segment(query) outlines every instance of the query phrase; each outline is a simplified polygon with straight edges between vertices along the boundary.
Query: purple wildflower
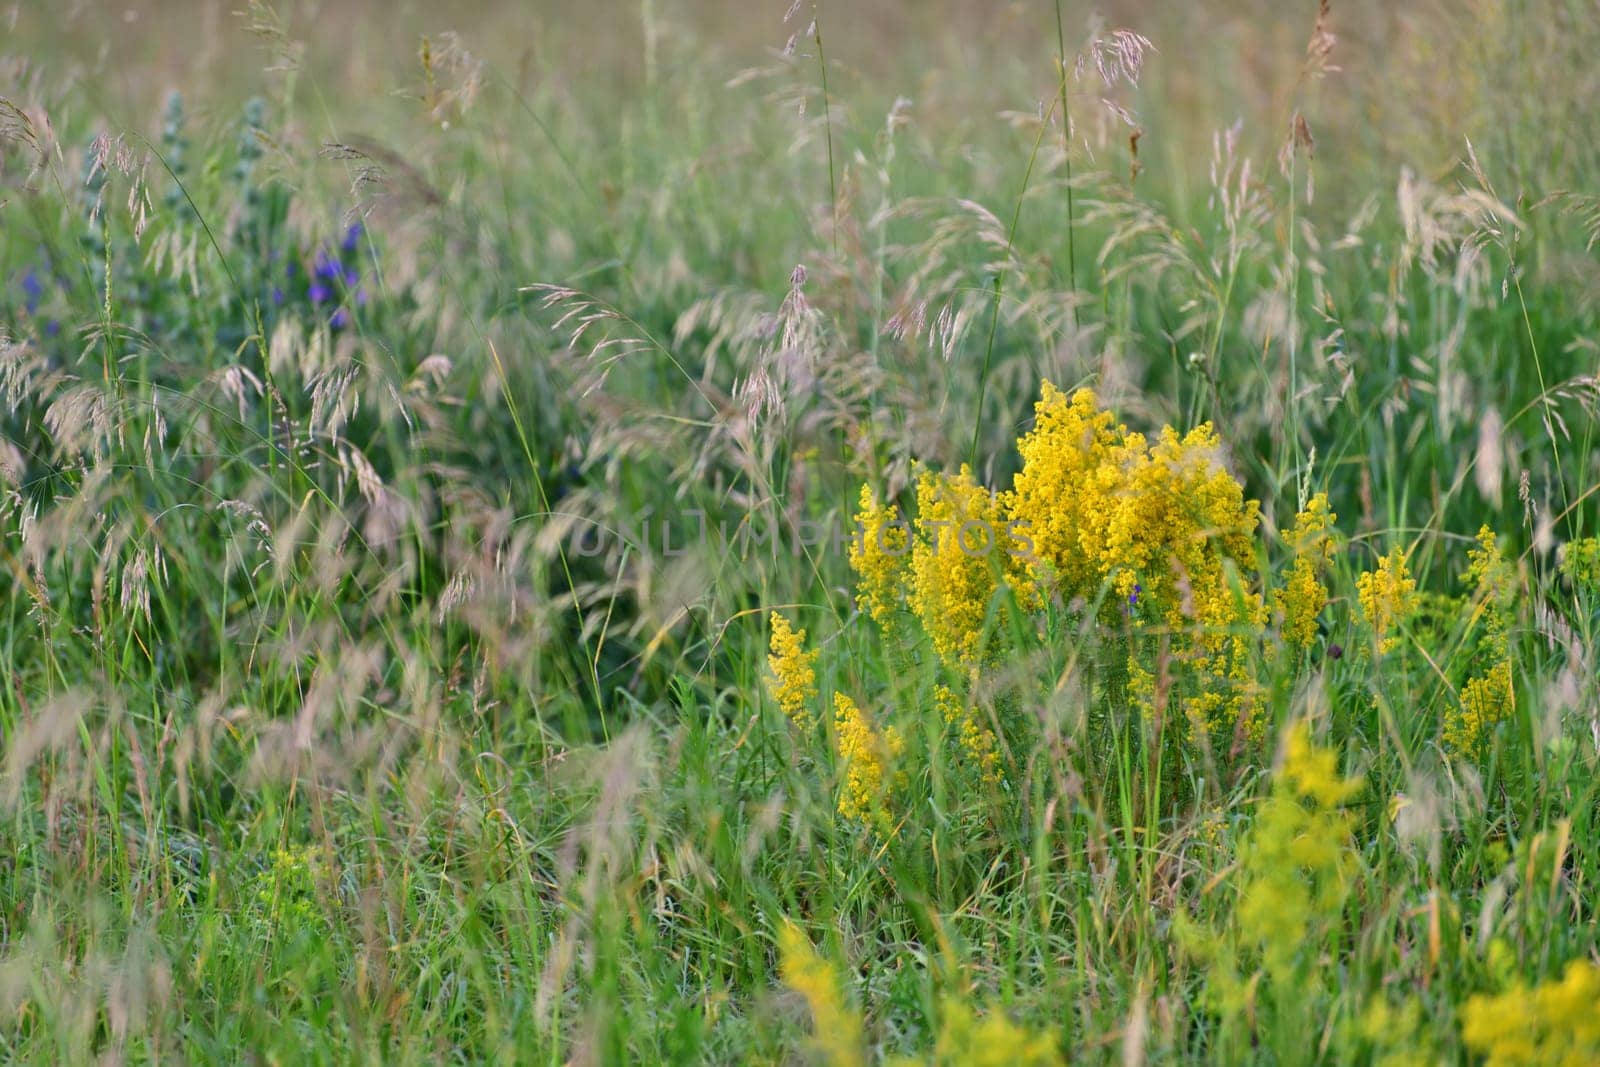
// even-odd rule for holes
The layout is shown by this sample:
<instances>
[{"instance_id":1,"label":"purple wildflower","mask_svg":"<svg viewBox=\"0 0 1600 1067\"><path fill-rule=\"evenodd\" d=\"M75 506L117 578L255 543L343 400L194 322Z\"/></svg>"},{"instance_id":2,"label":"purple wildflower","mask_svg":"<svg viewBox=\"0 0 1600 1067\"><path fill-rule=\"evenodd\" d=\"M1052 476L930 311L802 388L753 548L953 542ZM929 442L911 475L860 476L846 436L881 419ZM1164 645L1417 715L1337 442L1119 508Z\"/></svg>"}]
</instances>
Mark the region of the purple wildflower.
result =
<instances>
[{"instance_id":1,"label":"purple wildflower","mask_svg":"<svg viewBox=\"0 0 1600 1067\"><path fill-rule=\"evenodd\" d=\"M342 252L349 253L355 252L364 231L363 224L358 221L349 226L341 243Z\"/></svg>"},{"instance_id":2,"label":"purple wildflower","mask_svg":"<svg viewBox=\"0 0 1600 1067\"><path fill-rule=\"evenodd\" d=\"M343 273L343 267L337 257L329 255L326 250L317 252L313 267L313 273L316 278L328 281L339 279Z\"/></svg>"},{"instance_id":3,"label":"purple wildflower","mask_svg":"<svg viewBox=\"0 0 1600 1067\"><path fill-rule=\"evenodd\" d=\"M41 302L43 291L43 285L35 269L30 268L21 281L21 287L24 293L27 310L30 315L36 313Z\"/></svg>"},{"instance_id":4,"label":"purple wildflower","mask_svg":"<svg viewBox=\"0 0 1600 1067\"><path fill-rule=\"evenodd\" d=\"M321 282L315 282L307 289L308 296L311 301L318 304L331 300L334 294L331 287Z\"/></svg>"}]
</instances>

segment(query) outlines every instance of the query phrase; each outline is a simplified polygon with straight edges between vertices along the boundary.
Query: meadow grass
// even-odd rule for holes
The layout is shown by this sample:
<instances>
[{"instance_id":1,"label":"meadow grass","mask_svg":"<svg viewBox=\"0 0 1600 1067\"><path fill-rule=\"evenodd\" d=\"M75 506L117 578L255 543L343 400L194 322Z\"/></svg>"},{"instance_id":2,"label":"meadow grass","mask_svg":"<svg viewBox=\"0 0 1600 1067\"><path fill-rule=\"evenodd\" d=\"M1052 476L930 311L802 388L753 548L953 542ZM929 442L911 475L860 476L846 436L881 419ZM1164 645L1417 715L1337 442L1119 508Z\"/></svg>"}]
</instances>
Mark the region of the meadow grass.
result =
<instances>
[{"instance_id":1,"label":"meadow grass","mask_svg":"<svg viewBox=\"0 0 1600 1067\"><path fill-rule=\"evenodd\" d=\"M463 4L446 18L425 4L279 2L0 10L0 852L0 1058L8 1062L1592 1063L1600 1060L1599 483L1597 8L1586 0L1318 4L804 3Z\"/></svg>"}]
</instances>

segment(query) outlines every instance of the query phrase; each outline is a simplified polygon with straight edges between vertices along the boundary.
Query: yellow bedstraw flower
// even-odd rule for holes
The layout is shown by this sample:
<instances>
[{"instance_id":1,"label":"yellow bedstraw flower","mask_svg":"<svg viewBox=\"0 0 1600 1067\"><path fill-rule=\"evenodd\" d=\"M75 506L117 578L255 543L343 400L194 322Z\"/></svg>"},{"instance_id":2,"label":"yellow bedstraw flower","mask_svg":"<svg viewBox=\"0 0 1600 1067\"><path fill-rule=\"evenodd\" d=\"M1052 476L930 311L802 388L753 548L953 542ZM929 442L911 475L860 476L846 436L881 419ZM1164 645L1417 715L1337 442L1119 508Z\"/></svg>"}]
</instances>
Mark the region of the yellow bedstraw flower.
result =
<instances>
[{"instance_id":1,"label":"yellow bedstraw flower","mask_svg":"<svg viewBox=\"0 0 1600 1067\"><path fill-rule=\"evenodd\" d=\"M818 954L807 937L793 924L785 921L778 932L781 976L785 984L805 998L812 1018L812 1043L822 1062L831 1067L864 1067L866 1061L864 1053L865 1044L861 1017L846 1002L833 967Z\"/></svg>"},{"instance_id":2,"label":"yellow bedstraw flower","mask_svg":"<svg viewBox=\"0 0 1600 1067\"><path fill-rule=\"evenodd\" d=\"M794 629L789 620L777 611L770 614L771 638L768 662L771 675L768 682L773 698L797 728L808 732L815 724L814 712L808 705L817 695L815 667L818 651L803 649L807 631Z\"/></svg>"},{"instance_id":3,"label":"yellow bedstraw flower","mask_svg":"<svg viewBox=\"0 0 1600 1067\"><path fill-rule=\"evenodd\" d=\"M1318 493L1309 500L1304 510L1300 511L1285 539L1294 555L1286 582L1277 599L1283 618L1282 631L1285 641L1302 649L1309 648L1317 635L1317 619L1328 603L1328 590L1319 576L1332 554L1331 527L1337 516L1329 509L1326 493Z\"/></svg>"},{"instance_id":4,"label":"yellow bedstraw flower","mask_svg":"<svg viewBox=\"0 0 1600 1067\"><path fill-rule=\"evenodd\" d=\"M1098 409L1095 394L1089 389L1078 389L1070 399L1052 384L1045 381L1035 409L1035 426L1017 442L1022 465L1006 498L1011 518L1026 524L1036 562L1030 565L1033 577L1051 582L1067 602L1076 597L1092 598L1097 594L1105 573L1106 537L1124 481L1124 455L1143 448L1143 438L1114 423L1111 413Z\"/></svg>"},{"instance_id":5,"label":"yellow bedstraw flower","mask_svg":"<svg viewBox=\"0 0 1600 1067\"><path fill-rule=\"evenodd\" d=\"M917 535L911 551L909 603L942 660L954 668L972 668L984 658L983 630L990 604L1002 577L1014 580L1023 566L1008 540L1008 522L995 496L975 481L966 465L955 475L924 472L917 489Z\"/></svg>"},{"instance_id":6,"label":"yellow bedstraw flower","mask_svg":"<svg viewBox=\"0 0 1600 1067\"><path fill-rule=\"evenodd\" d=\"M1444 732L1445 742L1457 752L1468 753L1475 751L1486 734L1494 725L1510 716L1516 707L1510 656L1510 634L1513 623L1513 601L1516 594L1516 568L1498 549L1496 535L1486 526L1482 526L1477 537L1478 547L1469 551L1469 566L1466 578L1475 585L1475 599L1486 627L1481 647L1490 664L1486 672L1470 679L1462 688L1459 708L1452 708L1447 716Z\"/></svg>"},{"instance_id":7,"label":"yellow bedstraw flower","mask_svg":"<svg viewBox=\"0 0 1600 1067\"><path fill-rule=\"evenodd\" d=\"M1560 567L1561 571L1574 586L1591 594L1600 593L1600 538L1589 537L1571 541L1562 549Z\"/></svg>"},{"instance_id":8,"label":"yellow bedstraw flower","mask_svg":"<svg viewBox=\"0 0 1600 1067\"><path fill-rule=\"evenodd\" d=\"M982 781L990 785L998 785L1001 780L1000 760L997 740L993 731L981 721L975 709L968 706L949 688L941 684L935 687L934 700L944 722L954 734L963 754L977 771Z\"/></svg>"},{"instance_id":9,"label":"yellow bedstraw flower","mask_svg":"<svg viewBox=\"0 0 1600 1067\"><path fill-rule=\"evenodd\" d=\"M1149 618L1172 634L1173 658L1189 684L1184 710L1193 734L1208 733L1222 741L1238 730L1253 741L1264 739L1265 727L1251 664L1251 650L1267 616L1260 594L1250 588L1255 570L1252 536L1259 521L1258 502L1244 498L1242 485L1222 466L1219 446L1209 422L1182 437L1167 426L1149 452L1135 455L1108 531L1104 564L1118 594L1136 600L1142 618Z\"/></svg>"},{"instance_id":10,"label":"yellow bedstraw flower","mask_svg":"<svg viewBox=\"0 0 1600 1067\"><path fill-rule=\"evenodd\" d=\"M1398 646L1400 640L1389 632L1410 615L1416 604L1416 582L1410 575L1404 551L1397 547L1380 560L1376 570L1361 574L1357 581L1358 600L1375 637L1381 654L1391 652Z\"/></svg>"},{"instance_id":11,"label":"yellow bedstraw flower","mask_svg":"<svg viewBox=\"0 0 1600 1067\"><path fill-rule=\"evenodd\" d=\"M1341 808L1363 788L1360 780L1340 777L1336 753L1313 746L1304 722L1292 726L1286 739L1284 760L1273 785L1239 851L1241 890L1236 923L1246 943L1258 949L1268 974L1281 979L1291 978L1297 958L1336 924L1357 862L1350 815Z\"/></svg>"},{"instance_id":12,"label":"yellow bedstraw flower","mask_svg":"<svg viewBox=\"0 0 1600 1067\"><path fill-rule=\"evenodd\" d=\"M967 1067L1048 1067L1064 1062L1049 1035L1033 1033L1014 1023L1000 1010L991 1010L980 1017L967 1002L953 997L945 1000L942 1006L940 1027L932 1060L934 1064Z\"/></svg>"},{"instance_id":13,"label":"yellow bedstraw flower","mask_svg":"<svg viewBox=\"0 0 1600 1067\"><path fill-rule=\"evenodd\" d=\"M1462 1012L1462 1037L1468 1048L1485 1057L1488 1067L1591 1067L1600 1061L1600 966L1581 959L1569 962L1562 978L1530 988L1520 982L1498 995L1475 995L1469 999Z\"/></svg>"},{"instance_id":14,"label":"yellow bedstraw flower","mask_svg":"<svg viewBox=\"0 0 1600 1067\"><path fill-rule=\"evenodd\" d=\"M889 726L880 733L874 730L861 708L847 694L834 693L836 752L845 775L845 782L838 801L838 811L847 818L888 831L890 822L885 800L893 784L890 770L903 753L903 738L895 727Z\"/></svg>"},{"instance_id":15,"label":"yellow bedstraw flower","mask_svg":"<svg viewBox=\"0 0 1600 1067\"><path fill-rule=\"evenodd\" d=\"M1496 723L1508 718L1515 709L1515 701L1511 664L1507 659L1492 665L1486 675L1470 679L1460 691L1460 708L1450 709L1444 732L1444 740L1455 752L1472 753L1487 732Z\"/></svg>"},{"instance_id":16,"label":"yellow bedstraw flower","mask_svg":"<svg viewBox=\"0 0 1600 1067\"><path fill-rule=\"evenodd\" d=\"M856 604L881 627L888 627L896 609L903 603L909 559L908 527L901 521L895 506L878 504L869 486L862 485L856 517L857 530L848 550L849 563L858 576Z\"/></svg>"}]
</instances>

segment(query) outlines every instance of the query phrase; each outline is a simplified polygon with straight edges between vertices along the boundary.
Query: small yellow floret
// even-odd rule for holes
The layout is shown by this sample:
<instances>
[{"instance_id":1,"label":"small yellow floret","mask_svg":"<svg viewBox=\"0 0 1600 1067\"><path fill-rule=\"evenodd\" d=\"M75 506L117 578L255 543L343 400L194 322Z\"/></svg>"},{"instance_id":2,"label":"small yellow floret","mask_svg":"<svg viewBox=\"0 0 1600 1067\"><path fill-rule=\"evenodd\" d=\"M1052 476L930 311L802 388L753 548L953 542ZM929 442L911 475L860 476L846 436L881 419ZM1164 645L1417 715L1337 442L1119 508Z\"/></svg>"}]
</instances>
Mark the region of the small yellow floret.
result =
<instances>
[{"instance_id":1,"label":"small yellow floret","mask_svg":"<svg viewBox=\"0 0 1600 1067\"><path fill-rule=\"evenodd\" d=\"M808 705L817 695L814 665L818 655L817 651L804 649L806 630L795 630L789 620L777 611L770 614L771 638L768 662L771 673L768 684L773 697L781 709L800 730L810 730L815 724L814 713Z\"/></svg>"}]
</instances>

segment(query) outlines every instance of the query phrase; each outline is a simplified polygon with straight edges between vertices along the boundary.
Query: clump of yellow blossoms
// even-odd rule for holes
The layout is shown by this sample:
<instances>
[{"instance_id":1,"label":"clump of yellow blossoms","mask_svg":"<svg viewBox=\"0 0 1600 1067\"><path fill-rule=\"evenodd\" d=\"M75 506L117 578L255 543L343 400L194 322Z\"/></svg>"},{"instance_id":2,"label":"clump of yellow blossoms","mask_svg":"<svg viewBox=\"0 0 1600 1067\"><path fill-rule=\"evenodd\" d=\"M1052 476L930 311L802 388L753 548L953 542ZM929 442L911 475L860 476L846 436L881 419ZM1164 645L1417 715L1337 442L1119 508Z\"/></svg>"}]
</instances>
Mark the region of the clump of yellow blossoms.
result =
<instances>
[{"instance_id":1,"label":"clump of yellow blossoms","mask_svg":"<svg viewBox=\"0 0 1600 1067\"><path fill-rule=\"evenodd\" d=\"M1221 447L1209 422L1182 436L1167 426L1153 445L1099 409L1094 392L1080 388L1070 399L1046 382L1036 409L1035 427L1018 442L1023 465L1008 496L1011 518L1029 532L1037 562L1032 575L1069 602L1093 602L1107 586L1114 595L1101 604L1101 617L1109 622L1125 611L1134 628L1171 634L1168 667L1189 684L1184 710L1194 732L1230 733L1237 728L1258 741L1264 733L1252 684L1249 653L1265 621L1265 607L1253 586L1255 574L1253 535L1259 520L1258 503L1244 498L1242 485L1221 463ZM1128 665L1134 694L1154 693L1154 673L1137 651Z\"/></svg>"},{"instance_id":2,"label":"clump of yellow blossoms","mask_svg":"<svg viewBox=\"0 0 1600 1067\"><path fill-rule=\"evenodd\" d=\"M934 1064L968 1067L1049 1067L1063 1062L1053 1040L1047 1035L1033 1033L1014 1023L1002 1011L992 1010L981 1016L964 1000L952 997L946 999L941 1006L941 1021L932 1059Z\"/></svg>"},{"instance_id":3,"label":"clump of yellow blossoms","mask_svg":"<svg viewBox=\"0 0 1600 1067\"><path fill-rule=\"evenodd\" d=\"M1328 602L1329 592L1320 577L1333 552L1332 525L1337 516L1330 510L1326 493L1317 493L1298 514L1285 539L1293 555L1288 576L1277 600L1283 616L1282 631L1284 639L1292 645L1305 649L1311 646L1318 632L1318 617Z\"/></svg>"},{"instance_id":4,"label":"clump of yellow blossoms","mask_svg":"<svg viewBox=\"0 0 1600 1067\"><path fill-rule=\"evenodd\" d=\"M969 760L983 782L989 785L998 785L1001 780L1000 758L997 739L992 729L979 718L975 710L962 701L951 689L941 684L935 686L934 697L935 705L948 729L952 731L964 757Z\"/></svg>"},{"instance_id":5,"label":"clump of yellow blossoms","mask_svg":"<svg viewBox=\"0 0 1600 1067\"><path fill-rule=\"evenodd\" d=\"M1287 730L1282 763L1248 830L1238 839L1234 878L1238 893L1233 913L1202 922L1181 908L1173 917L1173 938L1205 970L1205 1002L1219 1023L1218 1040L1224 1062L1242 1061L1264 1034L1298 1034L1325 1021L1325 997L1338 995L1317 963L1329 939L1342 931L1341 915L1359 864L1353 817L1344 807L1363 787L1360 780L1342 777L1335 752L1314 746L1304 721Z\"/></svg>"},{"instance_id":6,"label":"clump of yellow blossoms","mask_svg":"<svg viewBox=\"0 0 1600 1067\"><path fill-rule=\"evenodd\" d=\"M1440 1062L1420 1001L1413 997L1396 1006L1391 1004L1380 995L1367 1002L1353 1028L1358 1036L1372 1048L1370 1062L1374 1067L1432 1067Z\"/></svg>"},{"instance_id":7,"label":"clump of yellow blossoms","mask_svg":"<svg viewBox=\"0 0 1600 1067\"><path fill-rule=\"evenodd\" d=\"M1445 743L1458 752L1469 753L1475 750L1489 729L1512 714L1515 706L1510 649L1510 633L1513 622L1513 600L1516 591L1514 566L1498 550L1496 535L1484 525L1477 536L1478 547L1470 551L1467 579L1475 584L1477 604L1485 622L1483 653L1490 663L1485 672L1471 678L1462 688L1459 709L1453 709L1447 718L1444 733Z\"/></svg>"},{"instance_id":8,"label":"clump of yellow blossoms","mask_svg":"<svg viewBox=\"0 0 1600 1067\"><path fill-rule=\"evenodd\" d=\"M793 924L785 921L777 933L782 981L806 1000L812 1019L813 1044L822 1062L832 1067L862 1067L866 1061L864 1053L865 1044L861 1016L846 1003L833 967L819 955L807 937Z\"/></svg>"},{"instance_id":9,"label":"clump of yellow blossoms","mask_svg":"<svg viewBox=\"0 0 1600 1067\"><path fill-rule=\"evenodd\" d=\"M857 532L849 547L849 561L858 576L856 603L881 627L889 626L895 612L903 602L909 544L907 527L899 518L897 509L891 504L879 505L870 487L863 485L856 518Z\"/></svg>"},{"instance_id":10,"label":"clump of yellow blossoms","mask_svg":"<svg viewBox=\"0 0 1600 1067\"><path fill-rule=\"evenodd\" d=\"M1090 600L1097 596L1107 571L1109 529L1123 497L1128 457L1144 450L1144 439L1115 423L1110 413L1099 409L1093 391L1081 388L1069 399L1051 383L1045 382L1035 409L1035 426L1017 442L1022 464L1007 500L1012 517L1026 523L1035 562L1029 565L1033 578L1049 585L1069 602L1075 598Z\"/></svg>"},{"instance_id":11,"label":"clump of yellow blossoms","mask_svg":"<svg viewBox=\"0 0 1600 1067\"><path fill-rule=\"evenodd\" d=\"M1416 606L1416 583L1410 574L1405 553L1397 547L1380 560L1376 570L1363 573L1358 577L1357 588L1359 603L1377 642L1380 653L1386 654L1398 647L1399 638L1391 632L1411 615Z\"/></svg>"},{"instance_id":12,"label":"clump of yellow blossoms","mask_svg":"<svg viewBox=\"0 0 1600 1067\"><path fill-rule=\"evenodd\" d=\"M1035 426L1017 442L1022 465L1009 491L992 495L964 467L956 475L925 473L916 488L918 511L906 568L898 566L897 516L864 489L851 561L858 574L858 605L882 625L888 623L898 602L897 585L940 658L952 669L968 671L981 666L995 649L982 644L994 597L1007 585L1024 612L1037 613L1050 595L1073 610L1094 610L1104 624L1129 625L1149 640L1131 642L1126 653L1134 694L1153 691L1155 645L1165 640L1165 668L1181 685L1182 708L1195 733L1265 735L1250 662L1267 615L1260 593L1253 538L1259 519L1258 506L1222 462L1221 447L1209 423L1182 435L1166 427L1153 442L1115 422L1087 388L1068 395L1046 382L1036 408Z\"/></svg>"},{"instance_id":13,"label":"clump of yellow blossoms","mask_svg":"<svg viewBox=\"0 0 1600 1067\"><path fill-rule=\"evenodd\" d=\"M970 669L982 662L984 627L993 599L1003 580L1017 589L1022 572L1021 557L1009 542L1009 524L999 497L975 482L969 468L964 464L957 475L924 472L917 485L916 536L911 547L908 602L941 658L950 666Z\"/></svg>"},{"instance_id":14,"label":"clump of yellow blossoms","mask_svg":"<svg viewBox=\"0 0 1600 1067\"><path fill-rule=\"evenodd\" d=\"M781 709L800 730L808 731L815 725L810 703L817 695L815 671L814 667L818 652L804 649L806 630L796 630L787 618L778 612L771 612L770 619L769 689Z\"/></svg>"},{"instance_id":15,"label":"clump of yellow blossoms","mask_svg":"<svg viewBox=\"0 0 1600 1067\"><path fill-rule=\"evenodd\" d=\"M847 818L888 831L890 822L885 800L894 783L893 766L904 753L904 740L898 729L891 725L878 732L857 703L844 693L834 693L836 752L846 778L838 802L838 811Z\"/></svg>"},{"instance_id":16,"label":"clump of yellow blossoms","mask_svg":"<svg viewBox=\"0 0 1600 1067\"><path fill-rule=\"evenodd\" d=\"M1236 925L1246 941L1258 949L1268 973L1280 979L1289 976L1300 953L1337 922L1356 864L1351 815L1342 809L1364 787L1359 779L1346 779L1339 774L1336 753L1313 746L1304 722L1292 726L1286 739L1284 761L1254 823L1240 849L1241 892Z\"/></svg>"},{"instance_id":17,"label":"clump of yellow blossoms","mask_svg":"<svg viewBox=\"0 0 1600 1067\"><path fill-rule=\"evenodd\" d=\"M1600 538L1590 537L1572 541L1564 547L1560 564L1562 573L1577 587L1592 594L1600 593Z\"/></svg>"},{"instance_id":18,"label":"clump of yellow blossoms","mask_svg":"<svg viewBox=\"0 0 1600 1067\"><path fill-rule=\"evenodd\" d=\"M1164 428L1154 446L1098 408L1093 391L1080 388L1070 399L1045 382L1033 429L1017 442L1023 464L1007 497L1011 519L1024 526L1033 544L1033 574L1067 599L1093 600L1108 581L1119 598L1130 598L1159 612L1169 623L1231 624L1239 614L1223 579L1224 560L1248 570L1255 555L1251 538L1258 522L1258 504L1244 499L1242 486L1222 465L1220 445L1209 422L1180 437L1171 427Z\"/></svg>"},{"instance_id":19,"label":"clump of yellow blossoms","mask_svg":"<svg viewBox=\"0 0 1600 1067\"><path fill-rule=\"evenodd\" d=\"M1585 960L1569 962L1562 978L1531 987L1518 983L1498 995L1475 995L1468 1000L1462 1012L1462 1036L1467 1047L1484 1056L1489 1067L1587 1067L1600 1061L1600 968Z\"/></svg>"},{"instance_id":20,"label":"clump of yellow blossoms","mask_svg":"<svg viewBox=\"0 0 1600 1067\"><path fill-rule=\"evenodd\" d=\"M1515 708L1515 701L1510 660L1502 660L1493 664L1484 675L1471 678L1461 689L1459 709L1452 709L1445 727L1444 738L1447 744L1457 752L1469 753L1475 750L1479 742L1492 725L1507 718Z\"/></svg>"}]
</instances>

